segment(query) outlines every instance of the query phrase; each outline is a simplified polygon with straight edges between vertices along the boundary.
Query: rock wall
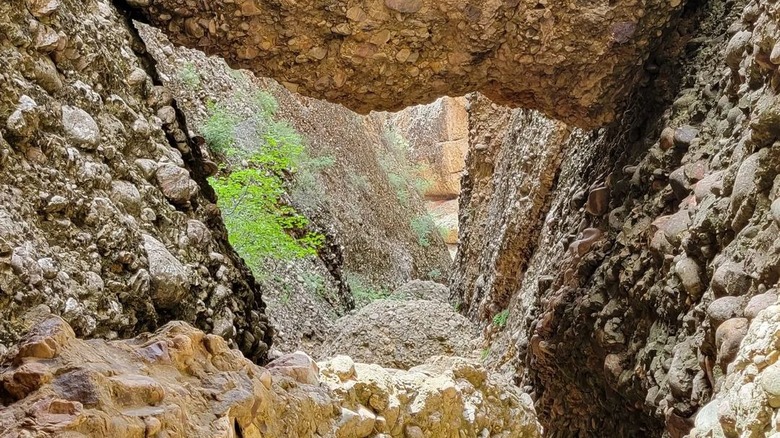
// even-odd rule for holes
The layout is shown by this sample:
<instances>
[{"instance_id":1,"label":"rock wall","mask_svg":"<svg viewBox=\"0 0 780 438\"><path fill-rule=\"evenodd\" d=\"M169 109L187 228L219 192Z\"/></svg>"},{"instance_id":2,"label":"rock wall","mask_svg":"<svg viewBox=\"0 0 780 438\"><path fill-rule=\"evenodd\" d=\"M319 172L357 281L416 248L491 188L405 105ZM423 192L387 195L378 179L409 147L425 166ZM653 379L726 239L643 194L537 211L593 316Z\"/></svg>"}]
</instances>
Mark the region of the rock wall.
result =
<instances>
[{"instance_id":1,"label":"rock wall","mask_svg":"<svg viewBox=\"0 0 780 438\"><path fill-rule=\"evenodd\" d=\"M206 173L199 146L190 139L185 117L161 82L141 39L110 2L65 0L49 2L13 0L0 3L0 135L0 344L0 351L16 341L43 314L54 312L67 320L79 336L113 338L131 336L173 320L183 320L223 337L253 360L264 361L271 335L260 290L247 268L229 245L213 193L205 180Z\"/></svg>"},{"instance_id":2,"label":"rock wall","mask_svg":"<svg viewBox=\"0 0 780 438\"><path fill-rule=\"evenodd\" d=\"M553 2L530 0L468 2L464 0L375 0L355 3L342 0L328 3L316 1L272 2L223 0L200 3L187 0L127 0L156 27L164 30L176 44L200 49L227 59L232 66L248 68L263 76L275 78L293 90L309 96L341 103L362 113L372 110L398 110L414 104L428 103L443 95L457 96L477 90L502 103L538 109L567 122L581 126L595 127L613 119L626 95L643 76L643 65L668 25L682 8L682 1L613 2L606 0L579 2Z\"/></svg>"},{"instance_id":3,"label":"rock wall","mask_svg":"<svg viewBox=\"0 0 780 438\"><path fill-rule=\"evenodd\" d=\"M729 3L714 1L699 5L691 4L677 30L653 60L654 81L637 90L633 101L615 124L594 132L575 131L544 142L555 124L534 113L490 108L478 97L471 107L472 144L461 202L463 237L451 285L464 300L464 312L483 322L490 347L489 364L510 374L532 394L547 436L685 436L696 423L696 436L766 436L773 427L773 364L776 359L772 307L757 317L759 310L775 302L780 262L777 213L779 155L777 123L778 45L776 4L767 2ZM522 172L505 173L501 170L522 162L523 143L531 140L547 145L533 150L538 154L551 149L566 151L555 184L539 214L517 217L516 210L489 206L517 204L531 195L495 187L497 182L511 188L523 186ZM494 119L491 141L480 137L481 118ZM504 233L510 223L520 220L520 229L537 231ZM546 160L531 160L530 170L541 174ZM504 308L509 313L506 324L490 321ZM485 145L488 159L476 154L476 142ZM503 125L520 127L517 135ZM739 346L748 329L751 337Z\"/></svg>"}]
</instances>

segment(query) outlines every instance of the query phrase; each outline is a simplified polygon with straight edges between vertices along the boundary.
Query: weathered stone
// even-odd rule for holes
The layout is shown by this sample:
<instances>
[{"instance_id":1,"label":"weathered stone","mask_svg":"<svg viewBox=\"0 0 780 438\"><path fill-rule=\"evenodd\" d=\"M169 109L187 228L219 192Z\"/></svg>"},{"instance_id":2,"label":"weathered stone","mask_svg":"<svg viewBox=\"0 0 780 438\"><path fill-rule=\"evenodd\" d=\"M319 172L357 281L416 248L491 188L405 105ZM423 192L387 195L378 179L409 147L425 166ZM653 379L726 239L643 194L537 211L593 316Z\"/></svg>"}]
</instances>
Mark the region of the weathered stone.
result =
<instances>
[{"instance_id":1,"label":"weathered stone","mask_svg":"<svg viewBox=\"0 0 780 438\"><path fill-rule=\"evenodd\" d=\"M718 364L725 370L726 366L733 361L737 354L741 342L747 333L749 323L746 318L731 318L720 325L716 331L716 345L718 349Z\"/></svg>"},{"instance_id":2,"label":"weathered stone","mask_svg":"<svg viewBox=\"0 0 780 438\"><path fill-rule=\"evenodd\" d=\"M422 8L423 4L423 0L385 0L385 5L389 8L399 12L404 13L410 14L418 12Z\"/></svg>"},{"instance_id":3,"label":"weathered stone","mask_svg":"<svg viewBox=\"0 0 780 438\"><path fill-rule=\"evenodd\" d=\"M315 435L337 437L402 436L404 429L416 428L421 436L478 436L484 429L503 435L530 438L541 438L541 428L535 419L531 400L515 387L503 384L477 363L465 359L442 357L433 358L414 371L387 370L376 365L352 364L350 375L335 372L333 361L323 362L322 384L316 373L317 365L301 352L272 361L271 372L252 363L216 336L205 334L179 321L165 325L154 334L145 334L134 339L109 342L98 339L87 341L74 339L62 344L61 355L42 362L3 362L0 383L4 396L4 415L0 416L0 431L26 430L38 435L68 435L83 430L98 436L146 436L180 434L187 436L223 436L226 431L240 430L243 436L306 436ZM48 331L43 325L71 330L61 319L54 317L35 329L40 334ZM372 404L376 413L367 407L370 400L384 400ZM93 424L101 425L96 433Z\"/></svg>"},{"instance_id":4,"label":"weathered stone","mask_svg":"<svg viewBox=\"0 0 780 438\"><path fill-rule=\"evenodd\" d=\"M760 376L760 383L762 388L766 393L771 407L776 409L780 407L780 363L775 363L763 371Z\"/></svg>"},{"instance_id":5,"label":"weathered stone","mask_svg":"<svg viewBox=\"0 0 780 438\"><path fill-rule=\"evenodd\" d=\"M28 2L30 11L35 17L40 18L48 16L55 12L60 6L60 0L27 0Z\"/></svg>"},{"instance_id":6,"label":"weathered stone","mask_svg":"<svg viewBox=\"0 0 780 438\"><path fill-rule=\"evenodd\" d=\"M135 185L127 181L121 180L114 180L111 185L112 189L111 199L115 203L123 206L130 214L139 215L143 204L140 193Z\"/></svg>"},{"instance_id":7,"label":"weathered stone","mask_svg":"<svg viewBox=\"0 0 780 438\"><path fill-rule=\"evenodd\" d=\"M711 326L715 328L719 327L722 323L729 319L742 317L743 313L744 299L740 297L726 296L714 300L707 308L707 315L711 321Z\"/></svg>"},{"instance_id":8,"label":"weathered stone","mask_svg":"<svg viewBox=\"0 0 780 438\"><path fill-rule=\"evenodd\" d=\"M701 273L697 262L693 259L689 257L685 257L678 261L675 266L675 271L681 282L685 290L691 297L696 298L700 297L703 291L703 287L701 279Z\"/></svg>"},{"instance_id":9,"label":"weathered stone","mask_svg":"<svg viewBox=\"0 0 780 438\"><path fill-rule=\"evenodd\" d=\"M270 362L266 367L272 374L283 375L292 379L298 382L313 385L319 384L319 369L316 363L304 352L299 351L294 353L285 355Z\"/></svg>"},{"instance_id":10,"label":"weathered stone","mask_svg":"<svg viewBox=\"0 0 780 438\"><path fill-rule=\"evenodd\" d=\"M452 2L438 2L431 0L385 0L377 5L353 5L344 11L339 8L319 8L308 1L295 3L281 9L256 1L220 1L210 3L208 10L198 8L195 4L184 6L177 0L156 0L153 5L139 6L152 24L165 31L175 43L221 55L233 66L250 69L263 76L275 77L299 93L338 102L363 113L373 110L397 110L416 103L429 102L442 95L460 95L477 90L499 103L536 108L574 125L591 128L613 119L619 110L615 102L621 101L633 84L645 74L637 59L644 59L679 5L668 2L637 15L632 7L617 2L595 16L579 5L564 3L544 3L540 9L535 1L525 0L520 4L499 2L465 6ZM350 24L369 22L366 30L380 29L393 35L390 39L380 38L381 44L372 43L369 33ZM556 44L538 44L538 29L528 30L547 20L555 20L556 26L545 27L545 40ZM325 52L335 31L339 36L340 49ZM245 20L261 17L277 26L250 25ZM413 64L409 68L387 68L387 59ZM195 30L194 23L213 23L208 34ZM316 63L300 62L301 53L315 55L307 58L322 59ZM306 35L305 39L284 37L280 35ZM415 25L399 17L415 18ZM387 84L392 84L394 92L385 92ZM257 42L269 42L261 51Z\"/></svg>"},{"instance_id":11,"label":"weathered stone","mask_svg":"<svg viewBox=\"0 0 780 438\"><path fill-rule=\"evenodd\" d=\"M66 134L75 142L88 149L94 149L100 140L100 131L97 124L90 114L80 108L66 105L62 107L62 121Z\"/></svg>"},{"instance_id":12,"label":"weathered stone","mask_svg":"<svg viewBox=\"0 0 780 438\"><path fill-rule=\"evenodd\" d=\"M586 211L595 216L601 216L607 212L609 207L609 189L606 187L599 187L590 191L588 197L586 204Z\"/></svg>"},{"instance_id":13,"label":"weathered stone","mask_svg":"<svg viewBox=\"0 0 780 438\"><path fill-rule=\"evenodd\" d=\"M162 243L150 235L143 234L143 243L149 262L149 275L151 276L152 298L156 305L162 308L170 308L180 304L180 300L186 296L190 285L187 270L176 257L174 257Z\"/></svg>"},{"instance_id":14,"label":"weathered stone","mask_svg":"<svg viewBox=\"0 0 780 438\"><path fill-rule=\"evenodd\" d=\"M751 320L755 319L759 312L772 305L777 304L778 296L775 290L773 289L755 296L750 299L744 309L744 315L747 319Z\"/></svg>"},{"instance_id":15,"label":"weathered stone","mask_svg":"<svg viewBox=\"0 0 780 438\"><path fill-rule=\"evenodd\" d=\"M751 279L749 275L744 272L742 264L735 262L728 261L723 263L717 268L713 274L710 286L715 294L716 298L726 295L739 296L748 292L751 284Z\"/></svg>"},{"instance_id":16,"label":"weathered stone","mask_svg":"<svg viewBox=\"0 0 780 438\"><path fill-rule=\"evenodd\" d=\"M191 179L187 170L171 163L162 163L156 170L155 175L158 182L163 193L172 203L179 204L186 204L198 191L198 185Z\"/></svg>"},{"instance_id":17,"label":"weathered stone","mask_svg":"<svg viewBox=\"0 0 780 438\"><path fill-rule=\"evenodd\" d=\"M698 134L698 130L691 126L688 125L677 128L674 132L673 141L675 147L687 149Z\"/></svg>"},{"instance_id":18,"label":"weathered stone","mask_svg":"<svg viewBox=\"0 0 780 438\"><path fill-rule=\"evenodd\" d=\"M385 366L402 369L408 369L423 362L431 356L442 354L455 354L461 356L467 356L473 351L472 340L476 335L475 327L464 317L456 313L449 304L437 301L417 300L400 301L390 300L377 300L359 310L355 314L346 316L337 321L333 335L327 339L320 352L321 357L345 354L360 361L376 363Z\"/></svg>"},{"instance_id":19,"label":"weathered stone","mask_svg":"<svg viewBox=\"0 0 780 438\"><path fill-rule=\"evenodd\" d=\"M666 150L671 149L674 145L674 139L675 131L672 127L667 127L662 130L659 140L659 145L662 150Z\"/></svg>"}]
</instances>

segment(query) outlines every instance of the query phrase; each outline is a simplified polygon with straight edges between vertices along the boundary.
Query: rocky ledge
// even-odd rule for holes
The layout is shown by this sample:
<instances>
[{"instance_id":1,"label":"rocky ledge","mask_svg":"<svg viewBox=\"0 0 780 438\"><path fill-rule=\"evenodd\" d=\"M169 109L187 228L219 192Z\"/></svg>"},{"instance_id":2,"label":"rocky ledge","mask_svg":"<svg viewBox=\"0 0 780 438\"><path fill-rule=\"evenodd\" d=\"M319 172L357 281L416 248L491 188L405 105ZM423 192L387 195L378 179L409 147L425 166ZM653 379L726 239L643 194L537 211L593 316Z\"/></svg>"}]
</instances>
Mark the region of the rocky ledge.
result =
<instances>
[{"instance_id":1,"label":"rocky ledge","mask_svg":"<svg viewBox=\"0 0 780 438\"><path fill-rule=\"evenodd\" d=\"M39 324L0 360L0 429L3 437L92 436L151 437L369 437L449 437L454 436L541 437L530 398L517 389L488 375L483 367L466 359L437 356L406 372L353 362L349 357L339 356L318 364L301 351L280 357L263 368L252 363L237 350L230 349L223 338L202 332L182 322L170 322L154 334L145 334L126 341L78 340L69 324L54 315Z\"/></svg>"}]
</instances>

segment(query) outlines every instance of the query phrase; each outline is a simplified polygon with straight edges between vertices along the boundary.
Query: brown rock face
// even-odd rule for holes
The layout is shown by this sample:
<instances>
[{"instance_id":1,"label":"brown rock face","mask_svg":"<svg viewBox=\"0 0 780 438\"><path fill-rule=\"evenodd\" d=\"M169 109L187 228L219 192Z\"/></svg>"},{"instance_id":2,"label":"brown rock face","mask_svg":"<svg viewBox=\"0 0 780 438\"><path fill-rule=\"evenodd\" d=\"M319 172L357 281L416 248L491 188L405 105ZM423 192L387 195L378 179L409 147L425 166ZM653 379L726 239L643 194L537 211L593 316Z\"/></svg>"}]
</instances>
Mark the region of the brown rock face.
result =
<instances>
[{"instance_id":1,"label":"brown rock face","mask_svg":"<svg viewBox=\"0 0 780 438\"><path fill-rule=\"evenodd\" d=\"M378 366L356 363L344 355L319 364L300 351L277 359L266 368L259 367L228 346L223 338L205 333L179 321L167 324L155 333L115 342L78 340L70 326L58 317L49 317L0 359L0 435L14 437L126 437L130 438L180 436L195 438L232 437L402 437L408 428L418 428L422 436L437 438L456 436L460 432L476 437L484 429L500 435L522 438L542 437L529 397L486 372L478 363L461 358L436 356L410 371L387 370Z\"/></svg>"},{"instance_id":2,"label":"brown rock face","mask_svg":"<svg viewBox=\"0 0 780 438\"><path fill-rule=\"evenodd\" d=\"M149 2L132 2L152 24L166 31L175 43L223 56L229 63L276 79L301 94L337 102L359 112L400 109L413 104L430 102L441 95L459 95L478 90L499 103L539 109L554 117L579 126L596 126L612 120L622 98L641 75L643 60L681 2L677 0L645 2L559 2L528 0L466 2L462 0L377 0L357 2L335 1L262 2L256 0L197 2L181 0L156 0Z\"/></svg>"}]
</instances>

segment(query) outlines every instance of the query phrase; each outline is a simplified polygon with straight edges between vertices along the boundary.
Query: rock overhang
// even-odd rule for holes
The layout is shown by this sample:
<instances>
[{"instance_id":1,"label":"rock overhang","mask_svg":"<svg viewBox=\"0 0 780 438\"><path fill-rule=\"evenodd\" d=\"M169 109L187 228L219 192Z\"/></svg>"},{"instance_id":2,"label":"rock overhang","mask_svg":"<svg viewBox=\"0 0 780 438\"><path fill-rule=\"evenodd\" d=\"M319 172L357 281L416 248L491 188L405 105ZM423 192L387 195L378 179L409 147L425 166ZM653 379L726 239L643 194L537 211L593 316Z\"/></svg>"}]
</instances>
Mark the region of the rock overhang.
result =
<instances>
[{"instance_id":1,"label":"rock overhang","mask_svg":"<svg viewBox=\"0 0 780 438\"><path fill-rule=\"evenodd\" d=\"M355 1L333 0L268 1L250 0L218 0L205 3L188 0L125 0L147 21L163 30L174 43L223 57L235 68L243 68L277 80L299 94L336 102L362 114L374 110L398 110L411 105L431 102L438 97L479 91L501 105L537 109L554 118L582 128L598 127L614 120L631 90L645 74L643 65L682 5L680 0L614 1L609 0L556 2L545 0L373 0Z\"/></svg>"}]
</instances>

